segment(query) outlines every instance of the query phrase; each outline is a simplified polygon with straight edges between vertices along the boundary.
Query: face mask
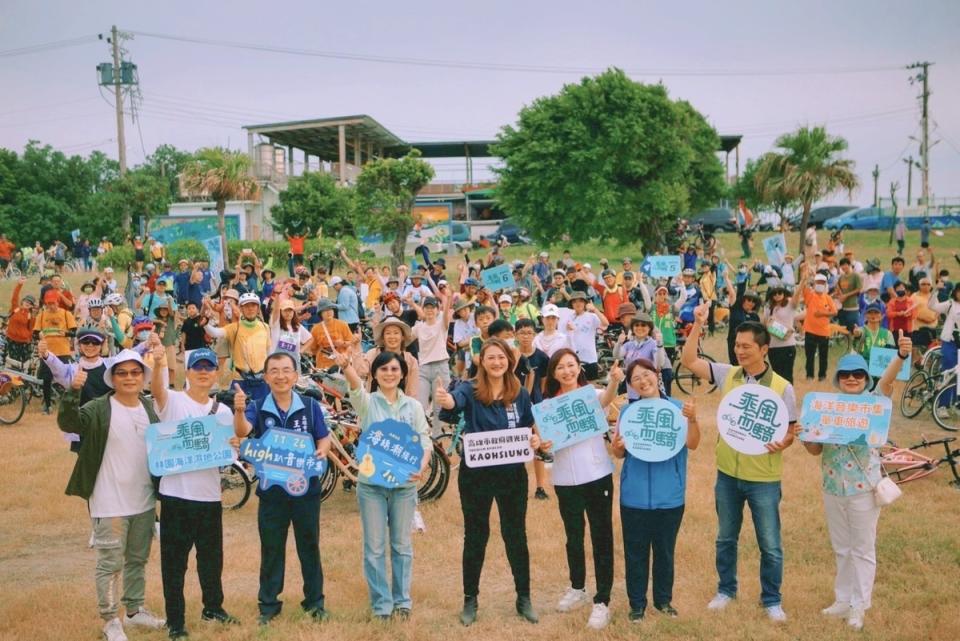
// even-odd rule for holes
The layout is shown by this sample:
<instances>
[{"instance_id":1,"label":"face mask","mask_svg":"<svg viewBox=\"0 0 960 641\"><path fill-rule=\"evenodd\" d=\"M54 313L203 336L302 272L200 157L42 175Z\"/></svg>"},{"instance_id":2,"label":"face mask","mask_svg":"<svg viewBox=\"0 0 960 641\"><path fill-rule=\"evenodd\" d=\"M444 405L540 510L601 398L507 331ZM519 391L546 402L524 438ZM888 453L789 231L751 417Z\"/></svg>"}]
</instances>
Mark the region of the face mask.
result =
<instances>
[{"instance_id":1,"label":"face mask","mask_svg":"<svg viewBox=\"0 0 960 641\"><path fill-rule=\"evenodd\" d=\"M747 274L748 271L747 268L739 268L738 271L741 274Z\"/></svg>"},{"instance_id":2,"label":"face mask","mask_svg":"<svg viewBox=\"0 0 960 641\"><path fill-rule=\"evenodd\" d=\"M150 330L143 330L136 333L136 338L138 342L143 342L149 339L150 334Z\"/></svg>"},{"instance_id":3,"label":"face mask","mask_svg":"<svg viewBox=\"0 0 960 641\"><path fill-rule=\"evenodd\" d=\"M903 297L906 295L906 291L896 291L896 295L899 297Z\"/></svg>"},{"instance_id":4,"label":"face mask","mask_svg":"<svg viewBox=\"0 0 960 641\"><path fill-rule=\"evenodd\" d=\"M826 285L820 284L816 284L814 287L815 292L820 293L825 293L827 289Z\"/></svg>"}]
</instances>

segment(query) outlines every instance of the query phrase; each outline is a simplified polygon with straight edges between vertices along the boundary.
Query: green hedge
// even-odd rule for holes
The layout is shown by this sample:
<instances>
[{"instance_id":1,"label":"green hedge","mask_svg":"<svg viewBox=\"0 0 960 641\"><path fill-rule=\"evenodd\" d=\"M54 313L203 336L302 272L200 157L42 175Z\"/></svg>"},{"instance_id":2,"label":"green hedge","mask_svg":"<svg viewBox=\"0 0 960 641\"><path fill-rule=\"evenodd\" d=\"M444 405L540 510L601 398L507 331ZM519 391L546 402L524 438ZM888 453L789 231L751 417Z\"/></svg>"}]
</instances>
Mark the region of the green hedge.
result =
<instances>
[{"instance_id":1,"label":"green hedge","mask_svg":"<svg viewBox=\"0 0 960 641\"><path fill-rule=\"evenodd\" d=\"M274 267L279 269L287 264L289 247L287 241L252 241L230 240L228 244L229 259L226 264L232 267L244 248L251 248L265 265L272 257ZM358 240L347 237L342 239L310 239L305 242L306 257L316 253L323 262L333 259L341 265L337 248L338 243L346 248L352 257L357 255ZM207 251L200 242L192 239L177 240L166 246L167 259L175 265L182 257L191 260L208 260ZM118 246L98 258L98 264L102 267L110 266L117 270L124 270L133 260L133 249L130 244Z\"/></svg>"}]
</instances>

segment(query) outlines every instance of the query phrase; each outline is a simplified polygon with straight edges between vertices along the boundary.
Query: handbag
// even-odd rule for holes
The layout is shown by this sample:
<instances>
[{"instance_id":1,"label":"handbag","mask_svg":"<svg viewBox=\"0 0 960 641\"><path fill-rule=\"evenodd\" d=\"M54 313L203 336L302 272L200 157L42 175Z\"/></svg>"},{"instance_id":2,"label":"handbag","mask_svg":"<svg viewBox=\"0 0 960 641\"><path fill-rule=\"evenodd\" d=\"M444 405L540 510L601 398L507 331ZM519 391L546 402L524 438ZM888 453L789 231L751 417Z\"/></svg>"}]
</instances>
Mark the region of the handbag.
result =
<instances>
[{"instance_id":1,"label":"handbag","mask_svg":"<svg viewBox=\"0 0 960 641\"><path fill-rule=\"evenodd\" d=\"M887 476L882 476L881 480L872 488L874 502L877 507L883 507L896 501L902 495L902 491L896 483ZM858 457L853 449L848 444L847 448L866 477L868 476Z\"/></svg>"}]
</instances>

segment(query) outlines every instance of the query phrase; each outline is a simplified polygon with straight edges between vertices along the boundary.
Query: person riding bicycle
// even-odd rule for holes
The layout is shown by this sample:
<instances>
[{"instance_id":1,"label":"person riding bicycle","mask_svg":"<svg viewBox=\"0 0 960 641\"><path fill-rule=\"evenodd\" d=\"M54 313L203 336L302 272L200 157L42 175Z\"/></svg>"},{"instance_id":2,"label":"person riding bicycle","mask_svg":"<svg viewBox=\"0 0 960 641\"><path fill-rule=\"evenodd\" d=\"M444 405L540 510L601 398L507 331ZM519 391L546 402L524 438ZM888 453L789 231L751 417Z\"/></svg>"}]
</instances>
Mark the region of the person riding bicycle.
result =
<instances>
[{"instance_id":1,"label":"person riding bicycle","mask_svg":"<svg viewBox=\"0 0 960 641\"><path fill-rule=\"evenodd\" d=\"M263 381L263 371L264 363L271 350L271 331L269 325L260 318L260 297L250 292L240 295L239 301L240 318L222 327L215 327L209 323L203 327L208 335L215 338L224 338L229 349L234 379L238 381L247 395L258 401L267 395L267 388Z\"/></svg>"}]
</instances>

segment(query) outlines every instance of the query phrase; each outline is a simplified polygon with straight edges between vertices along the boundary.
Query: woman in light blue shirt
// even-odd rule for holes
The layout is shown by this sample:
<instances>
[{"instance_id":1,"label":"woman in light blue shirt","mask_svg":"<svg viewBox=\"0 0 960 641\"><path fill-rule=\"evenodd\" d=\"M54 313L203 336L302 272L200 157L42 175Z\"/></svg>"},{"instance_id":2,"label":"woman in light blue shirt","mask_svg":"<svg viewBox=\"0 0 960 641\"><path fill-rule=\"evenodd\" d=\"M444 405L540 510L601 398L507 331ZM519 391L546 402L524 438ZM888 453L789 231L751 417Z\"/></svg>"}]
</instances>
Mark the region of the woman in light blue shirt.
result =
<instances>
[{"instance_id":1,"label":"woman in light blue shirt","mask_svg":"<svg viewBox=\"0 0 960 641\"><path fill-rule=\"evenodd\" d=\"M432 449L428 426L422 406L416 399L403 393L407 369L404 359L396 353L384 351L379 354L371 365L371 391L367 392L360 377L354 368L350 354L336 353L336 361L345 375L350 388L349 398L359 416L361 431L380 421L392 419L412 426L424 447L420 471L410 475L402 485L391 488L373 484L362 475L358 477L357 495L363 531L363 570L368 586L374 619L385 620L394 617L404 620L410 617L412 602L410 591L413 553L411 535L417 496L417 484L429 462ZM387 547L389 543L393 582L387 580Z\"/></svg>"}]
</instances>

